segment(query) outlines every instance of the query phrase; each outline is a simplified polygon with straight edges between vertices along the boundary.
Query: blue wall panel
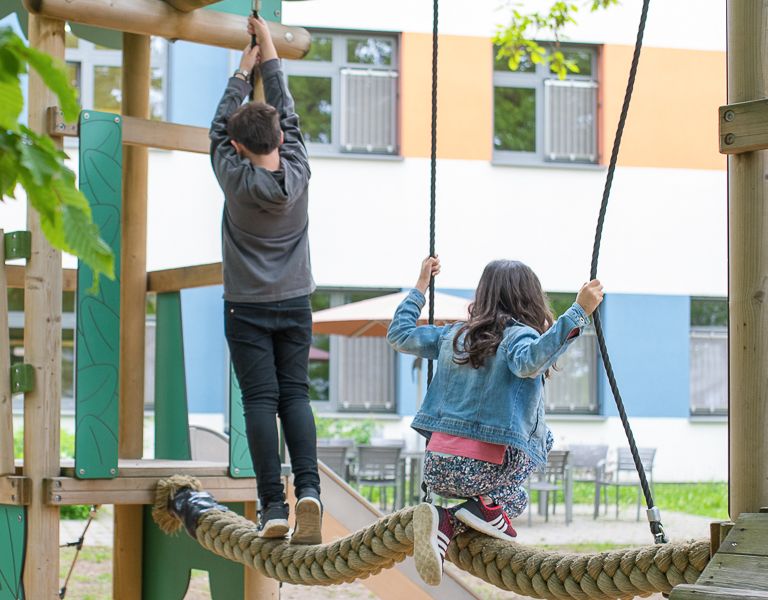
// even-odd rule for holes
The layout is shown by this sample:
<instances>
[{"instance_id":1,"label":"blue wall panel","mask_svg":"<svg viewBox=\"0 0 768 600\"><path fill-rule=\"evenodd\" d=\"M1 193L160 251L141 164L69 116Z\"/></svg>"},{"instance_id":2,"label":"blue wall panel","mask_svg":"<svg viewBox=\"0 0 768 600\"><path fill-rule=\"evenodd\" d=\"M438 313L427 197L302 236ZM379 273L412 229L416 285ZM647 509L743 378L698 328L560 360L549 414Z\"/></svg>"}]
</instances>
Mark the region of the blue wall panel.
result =
<instances>
[{"instance_id":1,"label":"blue wall panel","mask_svg":"<svg viewBox=\"0 0 768 600\"><path fill-rule=\"evenodd\" d=\"M225 413L228 402L227 360L228 356L224 334L222 286L188 289L181 292L185 369L189 413Z\"/></svg>"},{"instance_id":2,"label":"blue wall panel","mask_svg":"<svg viewBox=\"0 0 768 600\"><path fill-rule=\"evenodd\" d=\"M169 46L169 64L170 84L168 88L169 98L168 102L169 112L168 120L179 123L204 127L209 127L216 107L225 87L230 71L229 50L179 41Z\"/></svg>"},{"instance_id":3,"label":"blue wall panel","mask_svg":"<svg viewBox=\"0 0 768 600\"><path fill-rule=\"evenodd\" d=\"M602 314L608 349L624 403L629 417L689 417L689 349L690 327L690 298L686 296L669 296L610 294L605 299ZM604 415L611 416L618 415L602 363L599 362L600 377L599 384Z\"/></svg>"}]
</instances>

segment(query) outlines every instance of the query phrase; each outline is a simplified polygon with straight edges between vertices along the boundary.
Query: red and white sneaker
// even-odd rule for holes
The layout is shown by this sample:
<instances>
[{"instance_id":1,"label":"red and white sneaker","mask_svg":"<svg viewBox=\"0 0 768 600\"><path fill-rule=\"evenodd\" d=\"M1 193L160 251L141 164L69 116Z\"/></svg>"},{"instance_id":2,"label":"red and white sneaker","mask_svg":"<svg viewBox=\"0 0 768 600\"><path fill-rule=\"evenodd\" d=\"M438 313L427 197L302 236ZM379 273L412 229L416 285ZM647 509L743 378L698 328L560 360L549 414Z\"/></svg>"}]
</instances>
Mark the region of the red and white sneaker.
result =
<instances>
[{"instance_id":1,"label":"red and white sneaker","mask_svg":"<svg viewBox=\"0 0 768 600\"><path fill-rule=\"evenodd\" d=\"M447 548L454 536L454 527L449 511L443 508L422 502L415 510L413 521L414 541L414 558L417 571L426 584L436 586L441 583L443 569Z\"/></svg>"},{"instance_id":2,"label":"red and white sneaker","mask_svg":"<svg viewBox=\"0 0 768 600\"><path fill-rule=\"evenodd\" d=\"M454 509L454 514L457 519L471 528L498 539L507 540L515 538L517 534L508 517L500 505L496 504L489 506L479 496L469 499Z\"/></svg>"}]
</instances>

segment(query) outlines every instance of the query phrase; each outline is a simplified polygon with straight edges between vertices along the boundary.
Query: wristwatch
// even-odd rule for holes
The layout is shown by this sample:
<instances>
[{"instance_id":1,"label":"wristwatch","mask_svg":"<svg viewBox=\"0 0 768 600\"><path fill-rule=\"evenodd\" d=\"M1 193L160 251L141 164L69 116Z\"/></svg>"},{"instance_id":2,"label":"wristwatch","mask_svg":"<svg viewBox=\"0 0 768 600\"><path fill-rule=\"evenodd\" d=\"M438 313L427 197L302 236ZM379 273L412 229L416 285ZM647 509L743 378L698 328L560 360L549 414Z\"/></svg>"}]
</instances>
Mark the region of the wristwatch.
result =
<instances>
[{"instance_id":1,"label":"wristwatch","mask_svg":"<svg viewBox=\"0 0 768 600\"><path fill-rule=\"evenodd\" d=\"M244 81L248 81L249 77L249 73L248 71L238 68L233 72L233 77L240 75L242 76Z\"/></svg>"}]
</instances>

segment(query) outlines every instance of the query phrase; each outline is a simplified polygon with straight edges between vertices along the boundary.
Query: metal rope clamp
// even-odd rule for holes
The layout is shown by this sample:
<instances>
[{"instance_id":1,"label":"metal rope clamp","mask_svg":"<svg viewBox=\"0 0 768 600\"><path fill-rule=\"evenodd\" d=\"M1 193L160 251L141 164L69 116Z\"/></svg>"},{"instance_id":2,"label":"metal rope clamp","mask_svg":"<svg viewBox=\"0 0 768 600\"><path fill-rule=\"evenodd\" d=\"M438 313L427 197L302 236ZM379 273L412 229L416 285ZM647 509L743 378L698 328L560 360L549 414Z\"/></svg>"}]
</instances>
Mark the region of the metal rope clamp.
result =
<instances>
[{"instance_id":1,"label":"metal rope clamp","mask_svg":"<svg viewBox=\"0 0 768 600\"><path fill-rule=\"evenodd\" d=\"M664 544L669 542L668 538L661 523L660 510L655 506L646 510L646 512L651 531L654 537L655 544Z\"/></svg>"}]
</instances>

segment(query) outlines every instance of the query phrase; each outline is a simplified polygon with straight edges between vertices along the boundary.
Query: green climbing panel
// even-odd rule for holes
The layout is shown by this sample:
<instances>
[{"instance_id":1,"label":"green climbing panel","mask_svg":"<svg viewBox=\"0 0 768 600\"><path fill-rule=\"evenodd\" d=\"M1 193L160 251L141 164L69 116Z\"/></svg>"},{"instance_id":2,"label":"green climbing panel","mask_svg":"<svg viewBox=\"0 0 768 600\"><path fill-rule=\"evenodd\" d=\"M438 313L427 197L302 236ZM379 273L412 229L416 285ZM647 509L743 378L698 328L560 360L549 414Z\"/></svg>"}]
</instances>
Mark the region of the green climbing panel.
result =
<instances>
[{"instance_id":1,"label":"green climbing panel","mask_svg":"<svg viewBox=\"0 0 768 600\"><path fill-rule=\"evenodd\" d=\"M151 518L151 507L147 506L144 510L143 561L143 584L142 599L147 600L181 600L186 596L192 569L208 572L212 600L234 600L244 598L244 569L243 565L213 554L204 548L184 532L176 536L166 536L157 526ZM239 514L243 514L243 504L230 503L226 505Z\"/></svg>"},{"instance_id":2,"label":"green climbing panel","mask_svg":"<svg viewBox=\"0 0 768 600\"><path fill-rule=\"evenodd\" d=\"M188 413L185 372L181 306L180 292L158 293L156 316L155 401L155 457L165 459L189 460L191 456L188 428Z\"/></svg>"},{"instance_id":3,"label":"green climbing panel","mask_svg":"<svg viewBox=\"0 0 768 600\"><path fill-rule=\"evenodd\" d=\"M0 505L0 600L23 600L24 596L22 583L23 565L25 550L26 525L25 521L26 516L24 507Z\"/></svg>"},{"instance_id":4,"label":"green climbing panel","mask_svg":"<svg viewBox=\"0 0 768 600\"><path fill-rule=\"evenodd\" d=\"M230 476L238 478L256 477L249 451L245 428L245 420L243 411L242 394L233 368L230 366L230 444L229 448L230 454Z\"/></svg>"},{"instance_id":5,"label":"green climbing panel","mask_svg":"<svg viewBox=\"0 0 768 600\"><path fill-rule=\"evenodd\" d=\"M79 187L91 204L94 222L99 226L102 238L112 247L115 259L115 281L101 277L98 293L92 293L93 274L90 268L81 262L78 269L76 364L76 422L75 475L83 479L113 478L117 475L118 439L120 268L122 155L121 118L115 114L84 110L80 115L79 170Z\"/></svg>"}]
</instances>

